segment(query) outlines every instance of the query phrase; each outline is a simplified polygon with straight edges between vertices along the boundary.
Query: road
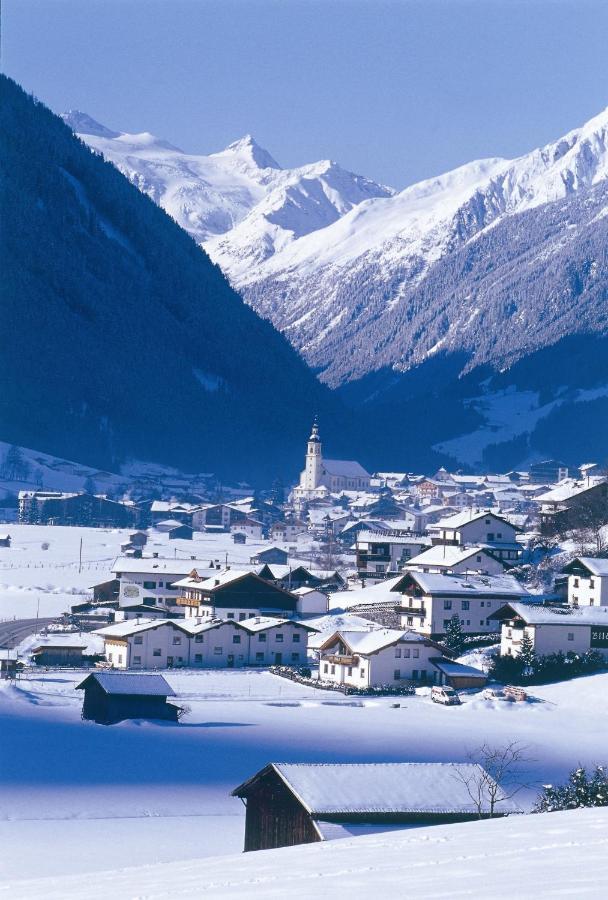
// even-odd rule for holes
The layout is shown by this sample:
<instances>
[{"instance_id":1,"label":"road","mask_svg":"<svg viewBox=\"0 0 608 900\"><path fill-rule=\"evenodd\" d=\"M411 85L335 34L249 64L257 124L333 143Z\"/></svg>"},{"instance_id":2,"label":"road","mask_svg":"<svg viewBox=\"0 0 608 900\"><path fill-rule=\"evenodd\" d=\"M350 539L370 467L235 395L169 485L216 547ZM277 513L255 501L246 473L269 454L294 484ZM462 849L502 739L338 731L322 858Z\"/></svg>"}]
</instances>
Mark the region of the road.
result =
<instances>
[{"instance_id":1,"label":"road","mask_svg":"<svg viewBox=\"0 0 608 900\"><path fill-rule=\"evenodd\" d=\"M30 635L56 620L53 616L46 618L13 620L5 622L0 622L0 648L5 649L12 649Z\"/></svg>"}]
</instances>

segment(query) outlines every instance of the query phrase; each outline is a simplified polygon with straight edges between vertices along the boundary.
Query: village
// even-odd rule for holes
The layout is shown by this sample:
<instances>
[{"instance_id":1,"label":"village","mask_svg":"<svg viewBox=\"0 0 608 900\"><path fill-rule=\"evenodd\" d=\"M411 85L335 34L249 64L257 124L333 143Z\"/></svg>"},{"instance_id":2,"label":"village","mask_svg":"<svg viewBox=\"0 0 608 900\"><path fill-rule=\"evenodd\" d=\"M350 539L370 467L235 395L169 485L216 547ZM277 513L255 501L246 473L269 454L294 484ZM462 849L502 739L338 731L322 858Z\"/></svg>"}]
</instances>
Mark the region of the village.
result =
<instances>
[{"instance_id":1,"label":"village","mask_svg":"<svg viewBox=\"0 0 608 900\"><path fill-rule=\"evenodd\" d=\"M244 830L238 815L229 842L232 849L256 850L399 829L519 814L529 811L536 795L530 784L514 786L527 747L538 744L538 710L567 683L594 698L608 664L608 563L603 527L608 518L608 475L596 464L572 472L555 460L503 475L368 473L356 461L324 459L319 426L313 423L299 483L288 492L247 493L244 485L222 500L185 493L165 499L123 500L85 491L20 490L17 521L7 522L1 535L0 697L22 717L25 696L46 707L44 722L50 727L62 725L65 709L93 728L143 722L174 725L176 737L195 725L197 704L211 704L230 720L232 703L241 709L239 722L252 718L252 707L266 708L257 727L267 728L268 707L279 718L271 730L294 732L284 763L283 739L267 738L255 753L238 746L225 791L246 804ZM396 711L423 725L413 752L395 739ZM375 709L374 745L367 750L352 710ZM343 716L352 747L335 747L332 719ZM294 723L294 710L307 711L314 747ZM506 709L520 710L515 728L486 716ZM552 771L546 757L535 761L539 784ZM603 764L601 750L592 739L592 764ZM88 757L97 753L87 730ZM464 740L470 728L479 741ZM137 733L138 753L147 754Z\"/></svg>"}]
</instances>

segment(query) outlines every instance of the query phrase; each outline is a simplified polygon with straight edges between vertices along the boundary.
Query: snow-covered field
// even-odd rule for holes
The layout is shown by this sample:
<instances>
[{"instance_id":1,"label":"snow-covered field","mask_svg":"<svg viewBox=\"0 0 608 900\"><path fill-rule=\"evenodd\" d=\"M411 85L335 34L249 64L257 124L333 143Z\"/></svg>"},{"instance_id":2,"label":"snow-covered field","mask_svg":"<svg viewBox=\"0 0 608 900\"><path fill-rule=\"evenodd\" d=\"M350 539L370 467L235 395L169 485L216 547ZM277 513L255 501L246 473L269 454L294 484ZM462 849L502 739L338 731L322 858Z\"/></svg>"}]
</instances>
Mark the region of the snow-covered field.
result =
<instances>
[{"instance_id":1,"label":"snow-covered field","mask_svg":"<svg viewBox=\"0 0 608 900\"><path fill-rule=\"evenodd\" d=\"M107 872L95 877L76 875L55 879L38 879L9 883L4 888L4 895L21 900L107 900L178 898L246 898L314 900L337 897L371 898L386 890L386 896L442 900L449 898L476 898L480 900L509 900L516 898L605 898L608 892L608 872L605 862L608 845L608 809L587 809L543 815L452 825L246 854L242 856L148 865ZM87 841L86 833L79 844Z\"/></svg>"},{"instance_id":2,"label":"snow-covered field","mask_svg":"<svg viewBox=\"0 0 608 900\"><path fill-rule=\"evenodd\" d=\"M92 585L112 578L111 565L120 553L120 544L128 539L129 530L11 524L2 529L11 533L12 544L11 548L0 548L0 619L35 617L39 606L39 616L60 615L72 605L83 601L92 595ZM206 566L213 560L234 565L245 563L260 549L269 545L268 541L258 542L250 541L245 545L234 544L231 534L207 534L195 532L194 541L180 540L170 541L165 534L156 534L149 541L145 552L171 558L188 559L192 556L204 561ZM304 553L310 549L311 541L305 534L298 542L298 551ZM81 538L82 542L82 565L79 561Z\"/></svg>"},{"instance_id":3,"label":"snow-covered field","mask_svg":"<svg viewBox=\"0 0 608 900\"><path fill-rule=\"evenodd\" d=\"M79 873L236 853L243 848L244 811L240 801L230 797L230 790L269 761L464 761L468 750L486 740L498 744L517 739L529 747L529 778L536 783L563 780L573 766L606 761L606 715L608 711L608 674L595 675L567 683L535 688L537 703L515 704L482 700L479 695L465 695L462 707L445 708L432 704L426 691L403 700L397 709L389 698L347 698L290 683L262 671L172 672L166 676L190 711L180 724L125 723L107 728L80 720L81 695L73 689L80 675L58 671L38 674L0 689L0 880ZM10 896L29 896L23 888ZM231 872L231 863L224 869L227 880Z\"/></svg>"}]
</instances>

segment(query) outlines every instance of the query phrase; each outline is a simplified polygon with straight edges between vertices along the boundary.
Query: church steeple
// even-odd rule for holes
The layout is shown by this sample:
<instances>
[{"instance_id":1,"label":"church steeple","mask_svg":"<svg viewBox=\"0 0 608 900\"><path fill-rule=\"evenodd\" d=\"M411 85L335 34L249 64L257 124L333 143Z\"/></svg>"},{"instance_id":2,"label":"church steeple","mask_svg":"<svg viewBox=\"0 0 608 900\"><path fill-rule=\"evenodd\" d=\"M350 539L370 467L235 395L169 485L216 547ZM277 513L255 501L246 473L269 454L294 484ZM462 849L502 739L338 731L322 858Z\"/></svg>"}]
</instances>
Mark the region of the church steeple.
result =
<instances>
[{"instance_id":1,"label":"church steeple","mask_svg":"<svg viewBox=\"0 0 608 900\"><path fill-rule=\"evenodd\" d=\"M309 438L309 442L320 442L318 423L317 417L315 416L313 423L311 434Z\"/></svg>"},{"instance_id":2,"label":"church steeple","mask_svg":"<svg viewBox=\"0 0 608 900\"><path fill-rule=\"evenodd\" d=\"M308 490L315 490L320 484L322 473L322 465L321 442L319 433L317 417L315 417L307 446L306 463L305 469L303 475L304 484L302 486Z\"/></svg>"}]
</instances>

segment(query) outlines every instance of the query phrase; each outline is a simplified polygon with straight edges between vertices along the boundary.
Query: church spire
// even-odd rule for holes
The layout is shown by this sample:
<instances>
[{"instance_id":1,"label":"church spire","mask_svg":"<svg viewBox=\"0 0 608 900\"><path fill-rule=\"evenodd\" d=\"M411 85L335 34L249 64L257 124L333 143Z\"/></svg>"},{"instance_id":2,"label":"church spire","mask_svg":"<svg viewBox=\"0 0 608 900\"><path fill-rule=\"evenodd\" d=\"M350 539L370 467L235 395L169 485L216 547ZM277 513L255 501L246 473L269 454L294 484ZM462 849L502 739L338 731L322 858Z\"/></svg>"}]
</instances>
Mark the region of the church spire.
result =
<instances>
[{"instance_id":1,"label":"church spire","mask_svg":"<svg viewBox=\"0 0 608 900\"><path fill-rule=\"evenodd\" d=\"M320 442L319 432L318 425L318 419L315 415L313 422L312 431L308 441Z\"/></svg>"}]
</instances>

